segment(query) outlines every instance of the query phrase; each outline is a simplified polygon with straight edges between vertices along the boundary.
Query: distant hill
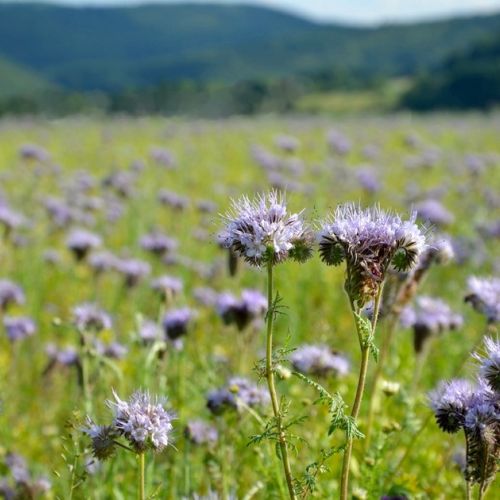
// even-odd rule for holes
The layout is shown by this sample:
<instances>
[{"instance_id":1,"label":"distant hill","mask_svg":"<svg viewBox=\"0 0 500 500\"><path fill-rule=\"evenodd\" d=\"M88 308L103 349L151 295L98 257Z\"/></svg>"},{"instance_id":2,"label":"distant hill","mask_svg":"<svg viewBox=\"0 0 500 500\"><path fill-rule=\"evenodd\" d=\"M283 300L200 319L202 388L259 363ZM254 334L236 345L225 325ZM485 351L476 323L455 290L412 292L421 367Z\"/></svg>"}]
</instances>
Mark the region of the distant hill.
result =
<instances>
[{"instance_id":1,"label":"distant hill","mask_svg":"<svg viewBox=\"0 0 500 500\"><path fill-rule=\"evenodd\" d=\"M0 99L20 95L28 95L39 94L54 89L55 85L49 82L42 77L31 70L18 65L0 57Z\"/></svg>"},{"instance_id":2,"label":"distant hill","mask_svg":"<svg viewBox=\"0 0 500 500\"><path fill-rule=\"evenodd\" d=\"M485 39L464 50L454 53L432 72L425 75L418 79L413 87L402 97L402 106L421 111L439 109L487 109L500 105L500 35Z\"/></svg>"},{"instance_id":3,"label":"distant hill","mask_svg":"<svg viewBox=\"0 0 500 500\"><path fill-rule=\"evenodd\" d=\"M442 21L368 28L316 23L291 15L270 9L240 5L235 6L188 4L147 5L134 7L78 8L39 4L0 4L0 57L28 70L43 82L50 82L68 90L90 90L119 91L127 88L149 86L188 79L203 82L231 83L251 79L271 79L285 76L309 74L326 70L353 72L367 77L412 75L436 66L456 50L463 50L482 36L500 31L500 15L468 17ZM11 70L0 67L0 88L4 85L3 79Z\"/></svg>"}]
</instances>

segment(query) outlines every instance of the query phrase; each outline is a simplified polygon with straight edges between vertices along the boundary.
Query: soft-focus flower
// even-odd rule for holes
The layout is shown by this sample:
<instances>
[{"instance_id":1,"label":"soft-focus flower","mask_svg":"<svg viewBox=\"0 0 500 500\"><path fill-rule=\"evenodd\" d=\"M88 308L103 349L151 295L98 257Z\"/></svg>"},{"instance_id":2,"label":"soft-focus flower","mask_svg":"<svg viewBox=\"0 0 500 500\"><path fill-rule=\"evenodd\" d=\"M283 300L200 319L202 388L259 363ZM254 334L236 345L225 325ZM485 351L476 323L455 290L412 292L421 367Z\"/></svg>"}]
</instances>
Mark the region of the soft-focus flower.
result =
<instances>
[{"instance_id":1,"label":"soft-focus flower","mask_svg":"<svg viewBox=\"0 0 500 500\"><path fill-rule=\"evenodd\" d=\"M175 340L187 334L189 325L197 314L191 308L183 307L185 308L175 309L167 312L163 319L163 326L166 336L171 340Z\"/></svg>"},{"instance_id":2,"label":"soft-focus flower","mask_svg":"<svg viewBox=\"0 0 500 500\"><path fill-rule=\"evenodd\" d=\"M72 309L73 321L79 331L98 331L110 329L112 325L112 320L110 315L94 303L83 303L76 306Z\"/></svg>"},{"instance_id":3,"label":"soft-focus flower","mask_svg":"<svg viewBox=\"0 0 500 500\"><path fill-rule=\"evenodd\" d=\"M302 220L302 213L288 214L285 199L276 192L272 191L266 195L260 195L254 201L243 196L240 200L232 202L232 211L225 216L227 226L219 235L219 241L223 247L232 249L249 263L258 266L268 262L275 264L283 261L290 257L299 261L307 260L311 253L311 237L307 227Z\"/></svg>"},{"instance_id":4,"label":"soft-focus flower","mask_svg":"<svg viewBox=\"0 0 500 500\"><path fill-rule=\"evenodd\" d=\"M101 238L97 235L87 230L81 229L75 229L71 231L66 240L66 245L73 253L78 260L83 260L91 250L100 246L101 246L102 242Z\"/></svg>"},{"instance_id":5,"label":"soft-focus flower","mask_svg":"<svg viewBox=\"0 0 500 500\"><path fill-rule=\"evenodd\" d=\"M158 194L158 200L161 204L169 207L177 211L182 211L187 208L189 204L189 200L185 197L178 194L172 191L164 190L166 189L161 189Z\"/></svg>"},{"instance_id":6,"label":"soft-focus flower","mask_svg":"<svg viewBox=\"0 0 500 500\"><path fill-rule=\"evenodd\" d=\"M424 235L419 227L415 224L416 214L412 214L409 220L404 221L397 215L382 211L378 206L364 210L357 206L349 203L338 207L330 219L324 222L319 234L320 254L323 261L329 265L338 265L346 259L347 267L346 290L351 299L362 306L368 299L376 296L390 266L400 271L405 271L414 267L426 245Z\"/></svg>"},{"instance_id":7,"label":"soft-focus flower","mask_svg":"<svg viewBox=\"0 0 500 500\"><path fill-rule=\"evenodd\" d=\"M183 283L181 279L171 276L165 275L154 279L151 283L151 288L157 292L165 298L167 298L175 296L182 292L183 287Z\"/></svg>"},{"instance_id":8,"label":"soft-focus flower","mask_svg":"<svg viewBox=\"0 0 500 500\"><path fill-rule=\"evenodd\" d=\"M185 436L193 443L198 445L215 443L218 439L218 432L216 428L208 423L202 420L190 420L186 426L185 431Z\"/></svg>"},{"instance_id":9,"label":"soft-focus flower","mask_svg":"<svg viewBox=\"0 0 500 500\"><path fill-rule=\"evenodd\" d=\"M3 322L6 333L10 341L16 341L24 339L35 334L36 326L34 322L31 318L27 317L14 317L6 316L3 318Z\"/></svg>"},{"instance_id":10,"label":"soft-focus flower","mask_svg":"<svg viewBox=\"0 0 500 500\"><path fill-rule=\"evenodd\" d=\"M216 302L216 308L218 313L226 324L230 324L234 323L240 331L247 327L253 321L263 316L267 309L267 299L259 291L246 289L242 292L240 300L229 293L224 293L219 295Z\"/></svg>"},{"instance_id":11,"label":"soft-focus flower","mask_svg":"<svg viewBox=\"0 0 500 500\"><path fill-rule=\"evenodd\" d=\"M138 259L119 259L116 265L116 269L124 276L126 286L131 288L137 285L145 276L149 275L151 271L151 267L149 263Z\"/></svg>"},{"instance_id":12,"label":"soft-focus flower","mask_svg":"<svg viewBox=\"0 0 500 500\"><path fill-rule=\"evenodd\" d=\"M439 226L445 226L451 224L454 220L453 214L446 209L440 202L434 199L430 199L419 202L415 205L415 209L417 212L419 218L424 221Z\"/></svg>"},{"instance_id":13,"label":"soft-focus flower","mask_svg":"<svg viewBox=\"0 0 500 500\"><path fill-rule=\"evenodd\" d=\"M105 460L113 456L116 446L116 439L120 436L118 429L113 425L97 425L87 416L87 422L85 427L81 430L90 437L92 441L92 455L99 460Z\"/></svg>"},{"instance_id":14,"label":"soft-focus flower","mask_svg":"<svg viewBox=\"0 0 500 500\"><path fill-rule=\"evenodd\" d=\"M139 453L143 452L150 449L157 452L162 451L170 442L173 428L172 421L174 416L165 409L166 399L153 397L148 392L137 391L132 395L128 401L122 401L114 391L113 394L116 401L108 401L108 405L114 410L115 416L113 424L117 431L127 439L134 450Z\"/></svg>"},{"instance_id":15,"label":"soft-focus flower","mask_svg":"<svg viewBox=\"0 0 500 500\"><path fill-rule=\"evenodd\" d=\"M334 352L326 345L303 345L295 350L290 357L291 363L296 370L305 374L324 376L331 374L335 376L341 376L346 375L349 371L349 363L347 359L341 355Z\"/></svg>"},{"instance_id":16,"label":"soft-focus flower","mask_svg":"<svg viewBox=\"0 0 500 500\"><path fill-rule=\"evenodd\" d=\"M467 280L468 293L465 299L467 303L470 302L477 311L485 315L489 323L500 322L500 278L480 278L473 276Z\"/></svg>"},{"instance_id":17,"label":"soft-focus flower","mask_svg":"<svg viewBox=\"0 0 500 500\"><path fill-rule=\"evenodd\" d=\"M96 275L99 275L105 272L115 269L118 262L118 258L112 253L108 251L102 251L91 254L88 260L88 264L93 270Z\"/></svg>"},{"instance_id":18,"label":"soft-focus flower","mask_svg":"<svg viewBox=\"0 0 500 500\"><path fill-rule=\"evenodd\" d=\"M450 330L454 330L462 326L463 322L462 316L453 312L449 306L443 301L436 298L426 296L422 296L417 298L414 306L407 306L401 312L400 320L404 327L412 327L414 331L414 345L416 352L421 352L424 342L431 336Z\"/></svg>"},{"instance_id":19,"label":"soft-focus flower","mask_svg":"<svg viewBox=\"0 0 500 500\"><path fill-rule=\"evenodd\" d=\"M21 305L25 303L25 296L22 288L10 280L2 279L0 282L0 307L4 312L11 304L16 304Z\"/></svg>"},{"instance_id":20,"label":"soft-focus flower","mask_svg":"<svg viewBox=\"0 0 500 500\"><path fill-rule=\"evenodd\" d=\"M169 237L157 231L153 231L146 234L140 239L140 244L143 249L148 251L158 256L162 256L177 249L179 243L174 239Z\"/></svg>"}]
</instances>

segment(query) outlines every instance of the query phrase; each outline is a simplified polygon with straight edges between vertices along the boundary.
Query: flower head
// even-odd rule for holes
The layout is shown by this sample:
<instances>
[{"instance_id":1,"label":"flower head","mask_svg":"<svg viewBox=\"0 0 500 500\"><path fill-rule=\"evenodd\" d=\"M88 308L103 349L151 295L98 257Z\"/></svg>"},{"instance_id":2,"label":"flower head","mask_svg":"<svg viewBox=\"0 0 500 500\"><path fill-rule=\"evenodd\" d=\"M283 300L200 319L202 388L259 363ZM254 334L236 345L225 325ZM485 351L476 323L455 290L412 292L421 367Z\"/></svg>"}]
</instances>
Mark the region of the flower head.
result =
<instances>
[{"instance_id":1,"label":"flower head","mask_svg":"<svg viewBox=\"0 0 500 500\"><path fill-rule=\"evenodd\" d=\"M97 425L87 416L87 423L81 430L90 437L92 441L92 454L99 460L104 460L111 457L115 453L116 444L115 440L120 436L116 428L112 425L105 426Z\"/></svg>"},{"instance_id":2,"label":"flower head","mask_svg":"<svg viewBox=\"0 0 500 500\"><path fill-rule=\"evenodd\" d=\"M378 207L363 209L353 204L349 203L338 207L331 218L323 223L319 234L320 254L323 261L329 265L338 265L346 259L347 270L346 290L353 301L361 305L371 298L376 296L385 277L386 271L392 265L397 271L405 271L413 268L426 245L424 234L415 222L416 214L412 214L409 220L404 221L397 215L383 211Z\"/></svg>"},{"instance_id":3,"label":"flower head","mask_svg":"<svg viewBox=\"0 0 500 500\"><path fill-rule=\"evenodd\" d=\"M73 322L79 331L86 331L91 330L96 331L107 330L111 328L112 324L112 320L110 315L94 303L82 303L82 304L75 306L72 311L73 317Z\"/></svg>"},{"instance_id":4,"label":"flower head","mask_svg":"<svg viewBox=\"0 0 500 500\"><path fill-rule=\"evenodd\" d=\"M476 353L474 356L480 363L479 374L482 379L486 381L489 386L496 392L500 393L500 341L487 337L484 339L485 353L484 357Z\"/></svg>"},{"instance_id":5,"label":"flower head","mask_svg":"<svg viewBox=\"0 0 500 500\"><path fill-rule=\"evenodd\" d=\"M90 250L101 246L102 242L101 238L97 235L85 229L74 229L68 236L66 242L67 247L73 252L77 260L82 260L86 257Z\"/></svg>"},{"instance_id":6,"label":"flower head","mask_svg":"<svg viewBox=\"0 0 500 500\"><path fill-rule=\"evenodd\" d=\"M175 340L187 334L189 324L190 324L196 315L195 311L186 307L185 308L175 309L167 312L163 319L163 325L165 333L170 340Z\"/></svg>"},{"instance_id":7,"label":"flower head","mask_svg":"<svg viewBox=\"0 0 500 500\"><path fill-rule=\"evenodd\" d=\"M474 388L470 382L460 379L454 379L448 382L443 382L433 391L429 395L429 403L435 414L436 420L440 428L444 431L450 433L456 432L465 424L465 416L474 398Z\"/></svg>"},{"instance_id":8,"label":"flower head","mask_svg":"<svg viewBox=\"0 0 500 500\"><path fill-rule=\"evenodd\" d=\"M16 284L9 280L3 279L0 282L0 309L5 311L9 305L14 304L24 304L25 300L25 296L23 290Z\"/></svg>"},{"instance_id":9,"label":"flower head","mask_svg":"<svg viewBox=\"0 0 500 500\"><path fill-rule=\"evenodd\" d=\"M241 293L241 299L238 299L229 293L223 293L218 296L216 303L216 307L217 311L223 320L225 324L229 324L234 323L240 331L244 329L253 321L263 316L267 309L267 300L259 291L246 289Z\"/></svg>"},{"instance_id":10,"label":"flower head","mask_svg":"<svg viewBox=\"0 0 500 500\"><path fill-rule=\"evenodd\" d=\"M488 321L492 323L500 321L500 278L480 278L473 276L468 279L467 285L468 287L468 294L465 298L466 302L470 302L477 311L485 315Z\"/></svg>"},{"instance_id":11,"label":"flower head","mask_svg":"<svg viewBox=\"0 0 500 500\"><path fill-rule=\"evenodd\" d=\"M311 253L311 237L307 227L302 220L302 213L288 214L285 199L274 190L267 194L258 196L254 201L244 197L237 201L232 201L232 212L224 216L227 223L225 230L219 234L219 240L223 247L232 249L252 265L259 266L269 262L275 264L282 262L289 257L299 261L307 260Z\"/></svg>"},{"instance_id":12,"label":"flower head","mask_svg":"<svg viewBox=\"0 0 500 500\"><path fill-rule=\"evenodd\" d=\"M197 445L213 443L217 442L218 438L218 432L216 428L208 423L202 420L190 420L186 426L185 431L185 436L192 442Z\"/></svg>"},{"instance_id":13,"label":"flower head","mask_svg":"<svg viewBox=\"0 0 500 500\"><path fill-rule=\"evenodd\" d=\"M349 361L341 355L334 352L328 347L324 345L303 345L294 351L290 358L291 362L295 369L305 374L319 375L323 375L331 374L339 376L346 375L349 371Z\"/></svg>"},{"instance_id":14,"label":"flower head","mask_svg":"<svg viewBox=\"0 0 500 500\"><path fill-rule=\"evenodd\" d=\"M21 340L30 336L34 335L36 330L36 326L34 322L31 318L27 317L16 317L4 316L3 322L7 335L10 341L14 341Z\"/></svg>"},{"instance_id":15,"label":"flower head","mask_svg":"<svg viewBox=\"0 0 500 500\"><path fill-rule=\"evenodd\" d=\"M148 392L137 391L132 395L128 401L122 401L114 391L113 394L116 401L108 401L108 405L114 410L115 416L113 424L118 433L126 438L129 442L131 446L136 452L141 453L149 449L156 451L162 451L170 442L170 437L173 429L172 422L173 417L164 407L166 401L162 399L151 397Z\"/></svg>"}]
</instances>

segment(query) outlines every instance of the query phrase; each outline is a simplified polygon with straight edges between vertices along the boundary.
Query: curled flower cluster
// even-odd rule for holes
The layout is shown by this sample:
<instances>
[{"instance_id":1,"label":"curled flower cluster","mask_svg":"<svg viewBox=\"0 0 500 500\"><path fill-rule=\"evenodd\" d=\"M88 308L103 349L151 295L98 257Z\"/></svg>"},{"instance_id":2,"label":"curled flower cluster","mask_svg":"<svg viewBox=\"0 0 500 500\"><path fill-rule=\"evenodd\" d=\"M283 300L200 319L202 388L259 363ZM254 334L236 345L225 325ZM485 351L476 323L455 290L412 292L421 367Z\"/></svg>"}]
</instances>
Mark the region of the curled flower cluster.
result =
<instances>
[{"instance_id":1,"label":"curled flower cluster","mask_svg":"<svg viewBox=\"0 0 500 500\"><path fill-rule=\"evenodd\" d=\"M176 309L167 312L163 319L163 325L164 331L168 339L175 340L187 334L189 325L193 321L196 316L196 312L187 307Z\"/></svg>"},{"instance_id":2,"label":"curled flower cluster","mask_svg":"<svg viewBox=\"0 0 500 500\"><path fill-rule=\"evenodd\" d=\"M222 246L232 250L252 265L259 266L269 262L275 264L285 261L289 257L299 261L305 261L312 253L312 237L307 227L303 221L301 213L288 214L285 199L274 190L266 195L261 195L254 200L244 197L232 203L232 212L225 216L227 223L225 230L219 234L219 240Z\"/></svg>"},{"instance_id":3,"label":"curled flower cluster","mask_svg":"<svg viewBox=\"0 0 500 500\"><path fill-rule=\"evenodd\" d=\"M330 374L337 376L341 376L346 375L349 371L349 361L341 355L332 351L328 346L322 345L303 345L294 351L290 359L293 366L296 370L305 374L309 374L323 376Z\"/></svg>"},{"instance_id":4,"label":"curled flower cluster","mask_svg":"<svg viewBox=\"0 0 500 500\"><path fill-rule=\"evenodd\" d=\"M330 219L323 223L319 234L320 256L327 265L340 265L345 259L347 266L347 276L345 286L349 297L360 306L376 296L390 266L399 271L406 271L414 267L426 246L424 234L415 222L416 214L412 214L409 220L404 221L397 215L383 211L378 207L363 209L353 204L346 204L338 207Z\"/></svg>"},{"instance_id":5,"label":"curled flower cluster","mask_svg":"<svg viewBox=\"0 0 500 500\"><path fill-rule=\"evenodd\" d=\"M267 300L259 291L246 289L242 291L240 300L229 293L220 294L217 298L216 303L216 308L218 313L221 317L225 324L235 324L240 331L244 330L247 326L255 320L262 317L265 313L267 309Z\"/></svg>"},{"instance_id":6,"label":"curled flower cluster","mask_svg":"<svg viewBox=\"0 0 500 500\"><path fill-rule=\"evenodd\" d=\"M500 278L480 278L473 276L468 279L468 294L465 299L466 301L471 303L474 308L485 316L490 323L500 322Z\"/></svg>"},{"instance_id":7,"label":"curled flower cluster","mask_svg":"<svg viewBox=\"0 0 500 500\"><path fill-rule=\"evenodd\" d=\"M74 307L72 312L73 316L73 322L79 331L98 331L110 329L112 325L112 320L110 315L94 303L84 303Z\"/></svg>"},{"instance_id":8,"label":"curled flower cluster","mask_svg":"<svg viewBox=\"0 0 500 500\"><path fill-rule=\"evenodd\" d=\"M66 242L67 247L73 252L77 260L83 260L91 250L100 246L101 246L102 242L101 238L97 235L85 229L74 229L68 236Z\"/></svg>"},{"instance_id":9,"label":"curled flower cluster","mask_svg":"<svg viewBox=\"0 0 500 500\"><path fill-rule=\"evenodd\" d=\"M5 311L10 305L15 304L22 305L25 301L25 296L23 291L21 287L9 280L3 279L0 282L0 310Z\"/></svg>"},{"instance_id":10,"label":"curled flower cluster","mask_svg":"<svg viewBox=\"0 0 500 500\"><path fill-rule=\"evenodd\" d=\"M465 433L466 443L466 464L464 470L466 480L471 483L479 483L482 494L495 476L500 455L500 393L498 389L499 374L500 344L488 338L485 341L486 356L482 357L476 354L476 359L480 360L479 379L476 385L466 380L457 379L441 383L438 388L430 393L429 402L440 428L444 431L450 433L455 433L462 429Z\"/></svg>"},{"instance_id":11,"label":"curled flower cluster","mask_svg":"<svg viewBox=\"0 0 500 500\"><path fill-rule=\"evenodd\" d=\"M116 440L121 436L127 440L131 448L137 453L143 453L149 450L160 452L170 443L173 427L172 423L173 415L165 409L166 399L152 397L148 392L137 391L126 401L121 400L114 391L114 401L107 401L108 406L114 411L114 418L111 424L106 426L97 425L89 418L83 431L91 437L93 452L96 457L102 460L110 457L114 452L116 445Z\"/></svg>"},{"instance_id":12,"label":"curled flower cluster","mask_svg":"<svg viewBox=\"0 0 500 500\"><path fill-rule=\"evenodd\" d=\"M407 306L402 310L400 318L401 323L406 327L412 327L414 332L414 347L416 352L421 352L424 344L429 337L450 330L454 330L462 326L463 322L462 316L453 312L449 306L443 301L436 298L425 296L421 296L416 299L416 303L413 307Z\"/></svg>"}]
</instances>

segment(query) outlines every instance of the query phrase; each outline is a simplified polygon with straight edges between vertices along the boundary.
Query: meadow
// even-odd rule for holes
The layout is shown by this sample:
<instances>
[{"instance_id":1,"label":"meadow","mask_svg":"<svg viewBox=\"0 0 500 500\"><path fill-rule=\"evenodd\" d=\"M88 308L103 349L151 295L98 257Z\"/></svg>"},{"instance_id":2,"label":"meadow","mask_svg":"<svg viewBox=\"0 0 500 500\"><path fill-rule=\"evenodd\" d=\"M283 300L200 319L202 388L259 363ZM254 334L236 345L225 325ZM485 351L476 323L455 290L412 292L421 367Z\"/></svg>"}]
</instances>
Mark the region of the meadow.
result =
<instances>
[{"instance_id":1,"label":"meadow","mask_svg":"<svg viewBox=\"0 0 500 500\"><path fill-rule=\"evenodd\" d=\"M454 252L448 263L432 266L408 306L423 295L442 299L460 319L446 331L432 332L423 352L415 353L414 329L398 321L387 349L376 392L369 391L378 364L370 358L366 390L357 425L364 434L372 412L370 439L354 439L350 484L353 498L466 499L466 489L461 466L465 449L463 433L447 434L437 426L427 395L443 380L459 376L474 380L479 364L470 353L480 350L484 334L497 338L496 326L466 301L468 278L500 276L500 114L316 117L269 117L199 120L132 118L3 119L0 123L0 221L4 235L0 251L1 278L21 288L2 301L0 344L0 490L6 498L128 499L137 497L138 463L135 454L119 446L108 460L96 460L86 428L87 414L98 424L111 422L113 390L123 401L139 388L167 399L164 407L175 415L168 445L159 453L145 453L145 497L166 499L287 498L287 491L276 445L264 435L271 412L261 360L265 357L266 272L228 254L216 240L232 198L266 192L273 188L285 191L289 210L300 213L315 228L337 205L350 201L365 207L376 204L407 216L414 206L428 239L446 238ZM274 268L275 288L281 298L274 331L277 388L289 403L286 418L291 423L289 455L299 498L338 498L344 436L341 428L330 434L331 409L311 379L352 406L360 361L358 338L344 287L345 267L325 266L316 249L306 263L287 261ZM301 371L296 349L308 344L321 345L344 364L302 371L310 380L292 373ZM241 316L224 314L224 302L237 303L245 289L263 293L259 307ZM389 323L382 314L373 341L381 349ZM493 481L484 498L500 498L500 486ZM10 319L25 317L22 327L8 329ZM99 306L91 311L76 307L89 303ZM168 315L175 325L168 330Z\"/></svg>"}]
</instances>

